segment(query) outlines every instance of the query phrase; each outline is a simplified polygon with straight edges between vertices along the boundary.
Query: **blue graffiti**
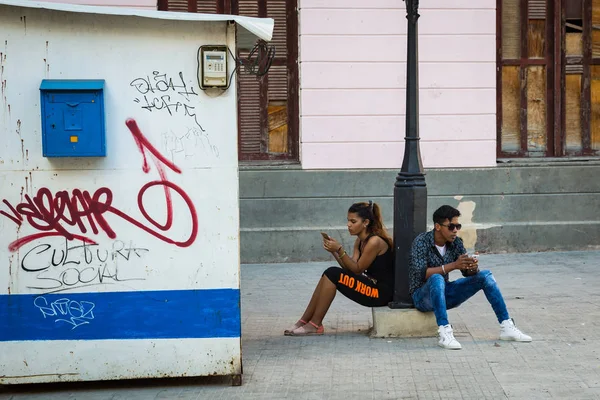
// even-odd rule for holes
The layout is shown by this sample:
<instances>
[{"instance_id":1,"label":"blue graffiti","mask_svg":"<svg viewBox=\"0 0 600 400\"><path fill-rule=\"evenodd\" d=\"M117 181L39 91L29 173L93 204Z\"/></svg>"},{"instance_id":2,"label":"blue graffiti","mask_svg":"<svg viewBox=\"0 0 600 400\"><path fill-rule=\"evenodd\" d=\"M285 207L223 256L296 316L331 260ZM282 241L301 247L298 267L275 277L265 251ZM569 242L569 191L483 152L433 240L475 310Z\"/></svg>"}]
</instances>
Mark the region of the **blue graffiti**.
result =
<instances>
[{"instance_id":1,"label":"blue graffiti","mask_svg":"<svg viewBox=\"0 0 600 400\"><path fill-rule=\"evenodd\" d=\"M72 326L72 330L82 325L89 324L94 318L93 309L96 307L94 303L86 301L76 301L63 298L56 300L49 304L47 300L41 296L34 299L34 304L40 311L44 318L49 317L57 317L54 321L55 323L64 322Z\"/></svg>"}]
</instances>

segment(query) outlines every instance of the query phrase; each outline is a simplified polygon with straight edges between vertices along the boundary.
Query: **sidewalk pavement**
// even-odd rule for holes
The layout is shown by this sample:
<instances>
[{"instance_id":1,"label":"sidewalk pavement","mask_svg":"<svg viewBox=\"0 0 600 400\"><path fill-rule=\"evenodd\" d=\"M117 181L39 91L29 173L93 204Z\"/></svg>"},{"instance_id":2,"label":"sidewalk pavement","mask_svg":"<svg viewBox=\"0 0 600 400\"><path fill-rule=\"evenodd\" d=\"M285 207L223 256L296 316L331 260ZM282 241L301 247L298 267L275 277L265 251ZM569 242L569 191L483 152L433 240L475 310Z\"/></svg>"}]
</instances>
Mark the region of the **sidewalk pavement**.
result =
<instances>
[{"instance_id":1,"label":"sidewalk pavement","mask_svg":"<svg viewBox=\"0 0 600 400\"><path fill-rule=\"evenodd\" d=\"M242 265L243 386L231 387L228 379L217 377L188 380L155 380L31 386L5 389L0 399L87 399L91 400L112 399L359 399L600 399L600 251L485 255L480 256L481 269L491 269L499 283L511 315L520 329L534 338L531 344L498 341L499 326L483 292L448 314L463 349L459 351L444 350L437 346L437 338L372 339L367 335L372 322L370 309L359 306L338 294L325 320L326 335L319 337L285 337L281 333L300 316L323 270L334 263ZM461 274L453 272L450 279L457 279Z\"/></svg>"}]
</instances>

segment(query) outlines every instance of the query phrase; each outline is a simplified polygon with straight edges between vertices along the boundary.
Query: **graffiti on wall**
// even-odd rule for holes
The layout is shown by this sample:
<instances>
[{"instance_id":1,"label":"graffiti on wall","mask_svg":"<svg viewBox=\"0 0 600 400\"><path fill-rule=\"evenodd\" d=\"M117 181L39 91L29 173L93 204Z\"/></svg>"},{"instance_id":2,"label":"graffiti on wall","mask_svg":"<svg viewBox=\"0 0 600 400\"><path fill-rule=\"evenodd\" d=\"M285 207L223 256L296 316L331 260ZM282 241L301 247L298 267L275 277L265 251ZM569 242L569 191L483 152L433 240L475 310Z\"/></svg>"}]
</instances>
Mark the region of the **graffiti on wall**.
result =
<instances>
[{"instance_id":1,"label":"graffiti on wall","mask_svg":"<svg viewBox=\"0 0 600 400\"><path fill-rule=\"evenodd\" d=\"M133 242L126 243L119 240L114 241L110 247L93 244L89 244L84 241L77 243L70 242L64 237L62 242L51 239L47 239L27 250L21 259L20 267L24 272L34 274L35 280L28 288L42 291L46 293L53 293L78 288L97 285L108 285L136 280L144 280L141 274L137 274L133 267L148 254L149 249L135 246ZM125 264L129 267L124 269Z\"/></svg>"},{"instance_id":2,"label":"graffiti on wall","mask_svg":"<svg viewBox=\"0 0 600 400\"><path fill-rule=\"evenodd\" d=\"M6 206L6 210L0 210L0 214L14 223L20 228L25 222L37 232L13 241L9 246L9 251L14 252L26 244L38 239L56 236L63 237L69 240L78 240L90 245L97 244L90 234L97 235L102 232L112 239L117 239L117 233L107 221L106 216L111 215L118 217L135 227L167 243L182 247L187 247L194 243L198 232L198 220L194 204L189 196L183 189L168 178L167 169L179 174L181 170L154 147L141 131L136 121L128 118L126 125L131 133L142 157L142 169L144 173L149 173L151 169L148 159L153 163L159 178L146 183L138 190L137 205L143 219L132 216L124 212L113 203L113 191L107 187L98 188L92 193L86 190L74 189L70 192L61 190L53 194L50 189L42 186L32 198L29 194L24 194L24 200L14 205L5 198L1 202ZM174 213L172 195L178 195L185 203L186 211L190 215L191 225L188 236L181 241L167 235L173 226ZM164 211L165 223L160 222L147 211L147 202L150 197L146 192L152 188L163 189L166 207Z\"/></svg>"},{"instance_id":3,"label":"graffiti on wall","mask_svg":"<svg viewBox=\"0 0 600 400\"><path fill-rule=\"evenodd\" d=\"M213 144L208 134L195 127L188 127L185 133L181 134L178 134L173 131L165 132L162 135L162 143L165 150L170 154L171 160L174 160L176 156L182 157L185 159L201 155L206 158L210 157L219 158L219 150L217 146Z\"/></svg>"},{"instance_id":4,"label":"graffiti on wall","mask_svg":"<svg viewBox=\"0 0 600 400\"><path fill-rule=\"evenodd\" d=\"M191 118L203 133L205 131L199 121L195 106L191 106L191 97L199 95L195 91L193 86L186 83L181 71L174 80L165 73L158 71L153 71L152 76L138 77L130 82L130 86L135 88L140 95L132 100L136 103L141 104L141 108L150 112L164 112L171 116L178 114Z\"/></svg>"},{"instance_id":5,"label":"graffiti on wall","mask_svg":"<svg viewBox=\"0 0 600 400\"><path fill-rule=\"evenodd\" d=\"M149 112L162 112L172 116L178 114L191 119L186 133L170 139L162 135L164 149L158 150L142 131L136 120L129 119L124 122L136 146L142 170L149 178L139 184L130 203L137 205L133 211L120 203L117 189L105 186L87 190L77 187L67 190L52 191L49 187L20 191L20 201L16 202L8 198L0 198L0 217L17 228L17 237L8 246L9 252L18 253L22 284L29 289L40 291L31 306L56 327L62 326L72 330L93 323L97 305L85 298L55 297L50 294L96 286L107 286L103 290L111 291L110 285L128 286L130 281L144 281L152 271L148 265L149 246L142 246L124 238L123 228L127 226L168 244L184 248L193 245L198 235L198 217L194 203L186 191L168 176L183 173L174 160L175 153L180 153L183 146L193 148L194 154L186 154L186 158L198 154L219 158L219 152L201 125L194 105L198 95L192 86L186 84L182 72L173 78L155 71L150 77L134 79L130 84L141 95L134 100ZM180 229L174 221L186 220L185 228Z\"/></svg>"},{"instance_id":6,"label":"graffiti on wall","mask_svg":"<svg viewBox=\"0 0 600 400\"><path fill-rule=\"evenodd\" d=\"M54 322L57 323L67 323L73 330L82 325L88 324L94 319L94 315L93 311L95 307L94 303L87 301L77 301L66 298L62 298L49 303L47 299L41 296L35 298L34 305L40 311L44 318L49 317L55 317Z\"/></svg>"}]
</instances>

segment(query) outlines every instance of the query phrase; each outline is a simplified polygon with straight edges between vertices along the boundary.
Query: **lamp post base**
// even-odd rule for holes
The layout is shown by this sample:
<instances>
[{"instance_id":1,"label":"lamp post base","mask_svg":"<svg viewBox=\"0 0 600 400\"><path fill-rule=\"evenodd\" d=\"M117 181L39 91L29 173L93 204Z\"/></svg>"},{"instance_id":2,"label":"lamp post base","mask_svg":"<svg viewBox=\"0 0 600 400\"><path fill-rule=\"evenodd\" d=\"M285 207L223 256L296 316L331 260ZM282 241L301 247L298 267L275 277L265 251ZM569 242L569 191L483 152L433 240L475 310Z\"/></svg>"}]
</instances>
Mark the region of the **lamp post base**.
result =
<instances>
[{"instance_id":1,"label":"lamp post base","mask_svg":"<svg viewBox=\"0 0 600 400\"><path fill-rule=\"evenodd\" d=\"M394 249L395 253L394 260L395 280L393 300L388 305L392 309L413 308L409 285L409 273L410 255L413 241L418 234L425 232L426 228L427 200L427 191L423 174L413 174L412 179L405 179L405 174L401 172L397 180L394 190Z\"/></svg>"},{"instance_id":2,"label":"lamp post base","mask_svg":"<svg viewBox=\"0 0 600 400\"><path fill-rule=\"evenodd\" d=\"M405 302L401 301L393 301L387 304L390 309L406 309L415 308L414 304L412 303Z\"/></svg>"}]
</instances>

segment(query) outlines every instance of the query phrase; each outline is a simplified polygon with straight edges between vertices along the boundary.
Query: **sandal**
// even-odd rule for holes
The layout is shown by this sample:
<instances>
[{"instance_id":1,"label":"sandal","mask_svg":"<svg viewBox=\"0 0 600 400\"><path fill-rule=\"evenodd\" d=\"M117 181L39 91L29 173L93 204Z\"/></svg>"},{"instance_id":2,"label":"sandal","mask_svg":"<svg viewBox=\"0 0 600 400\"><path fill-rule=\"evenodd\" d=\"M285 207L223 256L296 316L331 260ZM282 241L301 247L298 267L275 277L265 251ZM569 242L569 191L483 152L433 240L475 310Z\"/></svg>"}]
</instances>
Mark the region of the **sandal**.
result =
<instances>
[{"instance_id":1,"label":"sandal","mask_svg":"<svg viewBox=\"0 0 600 400\"><path fill-rule=\"evenodd\" d=\"M293 326L288 329L284 330L284 335L289 336L291 336L293 330L294 330L306 324L307 322L301 319L299 319Z\"/></svg>"},{"instance_id":2,"label":"sandal","mask_svg":"<svg viewBox=\"0 0 600 400\"><path fill-rule=\"evenodd\" d=\"M319 335L323 335L324 333L324 326L322 325L318 326L310 320L307 325L309 324L316 328L316 331L307 331L305 327L304 326L297 328L292 331L290 335L293 336L300 336Z\"/></svg>"}]
</instances>

